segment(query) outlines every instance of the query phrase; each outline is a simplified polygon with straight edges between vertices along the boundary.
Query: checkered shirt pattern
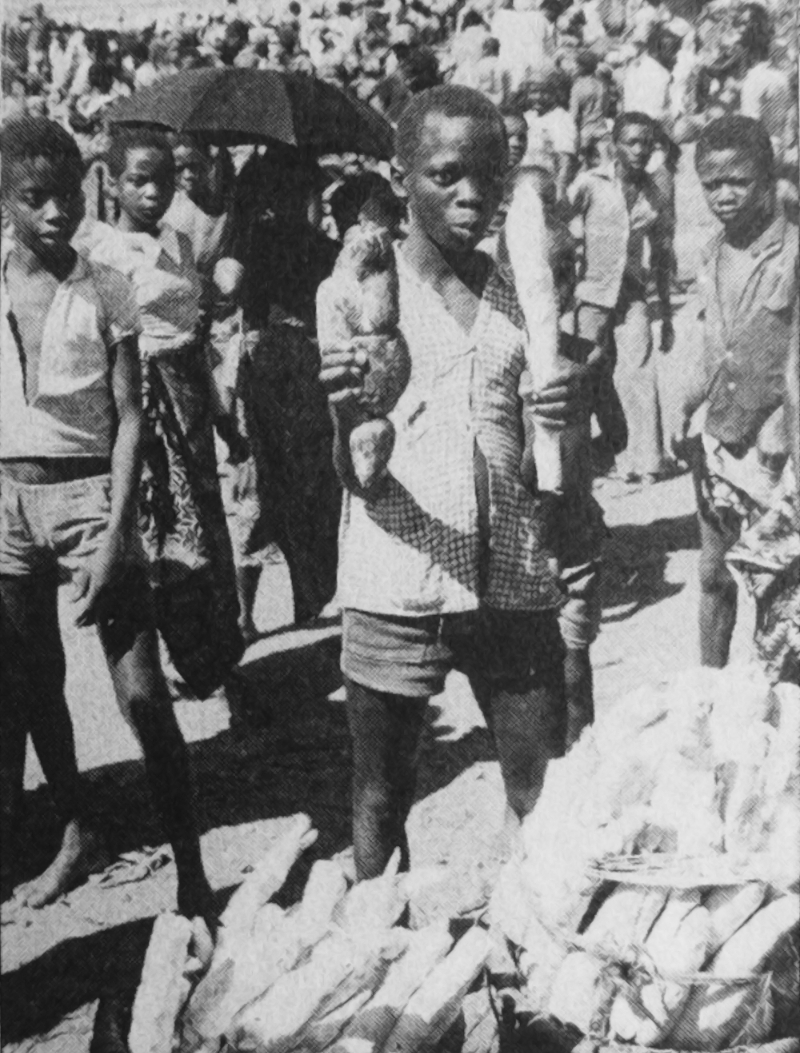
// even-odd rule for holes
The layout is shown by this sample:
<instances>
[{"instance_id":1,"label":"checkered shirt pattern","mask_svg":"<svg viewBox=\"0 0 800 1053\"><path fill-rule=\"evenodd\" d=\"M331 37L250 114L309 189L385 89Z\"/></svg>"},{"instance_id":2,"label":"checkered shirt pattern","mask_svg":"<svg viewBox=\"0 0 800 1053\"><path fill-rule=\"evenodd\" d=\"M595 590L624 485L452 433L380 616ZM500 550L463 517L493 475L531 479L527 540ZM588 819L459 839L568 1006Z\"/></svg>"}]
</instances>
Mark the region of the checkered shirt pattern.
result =
<instances>
[{"instance_id":1,"label":"checkered shirt pattern","mask_svg":"<svg viewBox=\"0 0 800 1053\"><path fill-rule=\"evenodd\" d=\"M401 327L412 361L411 380L390 416L397 433L386 486L370 501L346 493L340 535L339 596L343 606L388 615L419 616L475 610L482 603L501 610L550 610L562 602L550 555L542 542L541 507L522 485L519 470L523 438L520 384L525 366L525 341L522 314L513 291L494 270L486 286L472 331L467 335L448 311L441 296L418 276L397 250ZM476 489L476 450L485 464L486 515L480 513Z\"/></svg>"}]
</instances>

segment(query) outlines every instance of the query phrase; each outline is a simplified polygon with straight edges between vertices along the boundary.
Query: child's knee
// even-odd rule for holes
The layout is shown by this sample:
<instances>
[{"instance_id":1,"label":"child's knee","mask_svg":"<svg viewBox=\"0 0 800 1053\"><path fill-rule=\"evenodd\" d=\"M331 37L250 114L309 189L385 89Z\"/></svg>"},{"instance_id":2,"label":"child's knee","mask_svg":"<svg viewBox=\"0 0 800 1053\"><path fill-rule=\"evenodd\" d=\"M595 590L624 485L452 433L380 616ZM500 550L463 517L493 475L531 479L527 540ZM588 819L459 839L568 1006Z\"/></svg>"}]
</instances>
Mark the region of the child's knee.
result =
<instances>
[{"instance_id":1,"label":"child's knee","mask_svg":"<svg viewBox=\"0 0 800 1053\"><path fill-rule=\"evenodd\" d=\"M723 558L719 557L715 554L711 556L701 555L699 576L700 580L700 588L703 593L727 597L735 596L737 589L735 580Z\"/></svg>"}]
</instances>

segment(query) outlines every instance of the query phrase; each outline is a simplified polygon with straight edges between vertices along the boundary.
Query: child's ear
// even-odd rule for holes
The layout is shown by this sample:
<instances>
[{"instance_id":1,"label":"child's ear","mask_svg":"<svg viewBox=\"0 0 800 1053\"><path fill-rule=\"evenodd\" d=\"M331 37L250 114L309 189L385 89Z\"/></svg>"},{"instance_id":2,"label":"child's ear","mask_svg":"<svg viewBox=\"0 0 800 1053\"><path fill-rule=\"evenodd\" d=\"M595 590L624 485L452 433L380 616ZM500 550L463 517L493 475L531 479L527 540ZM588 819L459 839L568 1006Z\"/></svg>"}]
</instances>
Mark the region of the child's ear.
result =
<instances>
[{"instance_id":1,"label":"child's ear","mask_svg":"<svg viewBox=\"0 0 800 1053\"><path fill-rule=\"evenodd\" d=\"M396 196L404 200L408 198L408 191L405 183L406 177L405 170L399 158L396 156L391 159L390 177L392 189Z\"/></svg>"}]
</instances>

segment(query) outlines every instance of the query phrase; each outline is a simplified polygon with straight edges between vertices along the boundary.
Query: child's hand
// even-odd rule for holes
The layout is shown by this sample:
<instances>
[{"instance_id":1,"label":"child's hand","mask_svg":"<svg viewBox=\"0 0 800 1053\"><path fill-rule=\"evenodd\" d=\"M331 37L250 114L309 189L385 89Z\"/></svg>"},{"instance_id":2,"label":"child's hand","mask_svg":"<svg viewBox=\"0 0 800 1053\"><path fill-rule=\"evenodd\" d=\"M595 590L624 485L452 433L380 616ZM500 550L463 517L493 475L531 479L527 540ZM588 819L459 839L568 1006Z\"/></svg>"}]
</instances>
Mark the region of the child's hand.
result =
<instances>
[{"instance_id":1,"label":"child's hand","mask_svg":"<svg viewBox=\"0 0 800 1053\"><path fill-rule=\"evenodd\" d=\"M675 458L691 467L696 455L696 442L689 439L688 434L691 421L691 417L684 415L676 427L672 431L670 439L670 446Z\"/></svg>"},{"instance_id":2,"label":"child's hand","mask_svg":"<svg viewBox=\"0 0 800 1053\"><path fill-rule=\"evenodd\" d=\"M343 409L354 403L363 390L364 379L368 368L368 351L378 342L387 338L378 336L376 337L357 337L346 344L331 347L321 352L322 366L320 373L320 380L332 407Z\"/></svg>"},{"instance_id":3,"label":"child's hand","mask_svg":"<svg viewBox=\"0 0 800 1053\"><path fill-rule=\"evenodd\" d=\"M584 396L585 385L591 373L591 367L581 364L569 363L566 369L558 376L533 392L530 399L535 420L551 430L560 430L575 422L579 418Z\"/></svg>"},{"instance_id":4,"label":"child's hand","mask_svg":"<svg viewBox=\"0 0 800 1053\"><path fill-rule=\"evenodd\" d=\"M73 601L78 607L75 622L77 627L86 627L104 620L112 613L113 587L118 580L122 569L127 559L126 547L121 536L116 535L107 538L90 562L89 567L76 578L76 589Z\"/></svg>"}]
</instances>

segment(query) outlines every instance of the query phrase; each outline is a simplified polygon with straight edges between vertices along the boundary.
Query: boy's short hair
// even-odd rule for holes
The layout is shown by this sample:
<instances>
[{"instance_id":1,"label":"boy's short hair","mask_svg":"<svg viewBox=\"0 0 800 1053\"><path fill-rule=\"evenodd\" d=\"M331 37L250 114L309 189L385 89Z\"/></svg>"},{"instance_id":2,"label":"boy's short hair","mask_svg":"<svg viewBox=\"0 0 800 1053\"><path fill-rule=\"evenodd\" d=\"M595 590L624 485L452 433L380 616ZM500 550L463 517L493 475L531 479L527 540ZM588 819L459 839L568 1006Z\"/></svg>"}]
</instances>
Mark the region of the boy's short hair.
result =
<instances>
[{"instance_id":1,"label":"boy's short hair","mask_svg":"<svg viewBox=\"0 0 800 1053\"><path fill-rule=\"evenodd\" d=\"M407 104L400 115L395 134L396 157L402 162L408 162L413 158L420 144L422 129L429 114L447 117L468 117L490 122L495 128L499 137L505 142L506 137L505 130L500 112L487 96L476 90L465 86L448 84L419 91Z\"/></svg>"},{"instance_id":2,"label":"boy's short hair","mask_svg":"<svg viewBox=\"0 0 800 1053\"><path fill-rule=\"evenodd\" d=\"M65 166L73 167L82 179L84 168L83 159L76 141L61 125L45 117L24 114L8 121L0 133L0 151L3 161L3 182L7 184L9 171L17 164L37 158L46 158L61 168Z\"/></svg>"},{"instance_id":3,"label":"boy's short hair","mask_svg":"<svg viewBox=\"0 0 800 1053\"><path fill-rule=\"evenodd\" d=\"M116 179L120 177L125 170L128 152L135 149L144 148L157 149L167 154L174 161L172 148L165 132L148 127L130 128L125 127L114 131L111 140L111 144L106 156L106 160L111 176Z\"/></svg>"},{"instance_id":4,"label":"boy's short hair","mask_svg":"<svg viewBox=\"0 0 800 1053\"><path fill-rule=\"evenodd\" d=\"M764 173L770 177L774 177L775 165L774 151L768 131L760 121L739 114L722 116L712 121L701 131L697 141L695 153L695 168L710 152L732 150L755 159Z\"/></svg>"},{"instance_id":5,"label":"boy's short hair","mask_svg":"<svg viewBox=\"0 0 800 1053\"><path fill-rule=\"evenodd\" d=\"M626 111L621 114L615 119L612 132L612 137L615 143L618 141L623 131L631 125L648 127L655 137L658 130L658 124L650 115L637 111Z\"/></svg>"}]
</instances>

